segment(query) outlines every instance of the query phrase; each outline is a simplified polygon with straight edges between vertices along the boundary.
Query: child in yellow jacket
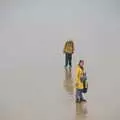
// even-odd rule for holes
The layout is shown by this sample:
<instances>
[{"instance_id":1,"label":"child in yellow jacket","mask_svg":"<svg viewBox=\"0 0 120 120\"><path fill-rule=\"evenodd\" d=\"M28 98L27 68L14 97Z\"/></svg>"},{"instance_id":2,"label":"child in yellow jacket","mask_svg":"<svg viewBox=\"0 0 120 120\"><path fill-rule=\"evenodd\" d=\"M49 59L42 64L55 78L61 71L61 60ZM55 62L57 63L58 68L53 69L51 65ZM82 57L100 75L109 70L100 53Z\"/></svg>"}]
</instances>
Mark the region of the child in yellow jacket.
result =
<instances>
[{"instance_id":1,"label":"child in yellow jacket","mask_svg":"<svg viewBox=\"0 0 120 120\"><path fill-rule=\"evenodd\" d=\"M84 70L84 61L82 60L81 59L77 67L76 72L75 84L76 88L76 102L82 102L82 101L86 102L86 101L83 97L83 93L86 93L87 91L87 86L88 88L87 83L86 79L87 80L86 74Z\"/></svg>"}]
</instances>

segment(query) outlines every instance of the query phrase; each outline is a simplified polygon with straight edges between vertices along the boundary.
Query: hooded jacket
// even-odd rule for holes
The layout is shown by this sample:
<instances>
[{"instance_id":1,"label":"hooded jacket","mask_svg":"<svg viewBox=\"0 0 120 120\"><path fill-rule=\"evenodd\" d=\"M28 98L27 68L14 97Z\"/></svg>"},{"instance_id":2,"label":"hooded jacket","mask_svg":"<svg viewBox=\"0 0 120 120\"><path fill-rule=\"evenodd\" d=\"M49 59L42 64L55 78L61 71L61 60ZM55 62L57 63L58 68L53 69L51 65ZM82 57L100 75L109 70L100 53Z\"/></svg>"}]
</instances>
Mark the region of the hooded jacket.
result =
<instances>
[{"instance_id":1,"label":"hooded jacket","mask_svg":"<svg viewBox=\"0 0 120 120\"><path fill-rule=\"evenodd\" d=\"M67 41L64 46L64 53L68 53L72 54L74 51L74 45L73 41Z\"/></svg>"},{"instance_id":2,"label":"hooded jacket","mask_svg":"<svg viewBox=\"0 0 120 120\"><path fill-rule=\"evenodd\" d=\"M84 69L82 68L78 65L76 69L75 83L77 85L75 87L78 89L83 89L84 87L83 81L80 79L83 77L84 73Z\"/></svg>"}]
</instances>

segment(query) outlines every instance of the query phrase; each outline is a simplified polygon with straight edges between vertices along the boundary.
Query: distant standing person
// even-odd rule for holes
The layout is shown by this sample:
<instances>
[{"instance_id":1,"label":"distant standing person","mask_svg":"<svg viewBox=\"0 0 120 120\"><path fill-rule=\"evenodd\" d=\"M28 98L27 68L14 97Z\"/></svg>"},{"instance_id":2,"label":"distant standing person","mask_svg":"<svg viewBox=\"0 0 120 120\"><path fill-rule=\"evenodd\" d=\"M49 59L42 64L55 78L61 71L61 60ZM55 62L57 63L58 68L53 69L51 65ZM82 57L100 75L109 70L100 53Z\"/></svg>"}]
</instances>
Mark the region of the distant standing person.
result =
<instances>
[{"instance_id":1,"label":"distant standing person","mask_svg":"<svg viewBox=\"0 0 120 120\"><path fill-rule=\"evenodd\" d=\"M64 47L64 51L63 49L65 56L65 67L66 69L69 63L69 65L70 69L72 66L72 55L74 52L74 44L72 40L68 40L67 42L66 40Z\"/></svg>"}]
</instances>

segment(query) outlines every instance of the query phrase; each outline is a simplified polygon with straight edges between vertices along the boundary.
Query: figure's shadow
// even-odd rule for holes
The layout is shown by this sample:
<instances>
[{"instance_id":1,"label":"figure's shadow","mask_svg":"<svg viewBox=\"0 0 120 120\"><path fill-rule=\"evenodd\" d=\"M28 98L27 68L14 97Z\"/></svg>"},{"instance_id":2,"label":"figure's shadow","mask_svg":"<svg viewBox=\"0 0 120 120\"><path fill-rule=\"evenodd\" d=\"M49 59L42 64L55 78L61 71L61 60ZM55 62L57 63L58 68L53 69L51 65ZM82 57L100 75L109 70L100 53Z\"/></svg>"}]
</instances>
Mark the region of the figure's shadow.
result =
<instances>
[{"instance_id":1,"label":"figure's shadow","mask_svg":"<svg viewBox=\"0 0 120 120\"><path fill-rule=\"evenodd\" d=\"M72 75L72 71L69 69L65 69L65 74L64 87L67 92L72 95L74 91L73 82Z\"/></svg>"}]
</instances>

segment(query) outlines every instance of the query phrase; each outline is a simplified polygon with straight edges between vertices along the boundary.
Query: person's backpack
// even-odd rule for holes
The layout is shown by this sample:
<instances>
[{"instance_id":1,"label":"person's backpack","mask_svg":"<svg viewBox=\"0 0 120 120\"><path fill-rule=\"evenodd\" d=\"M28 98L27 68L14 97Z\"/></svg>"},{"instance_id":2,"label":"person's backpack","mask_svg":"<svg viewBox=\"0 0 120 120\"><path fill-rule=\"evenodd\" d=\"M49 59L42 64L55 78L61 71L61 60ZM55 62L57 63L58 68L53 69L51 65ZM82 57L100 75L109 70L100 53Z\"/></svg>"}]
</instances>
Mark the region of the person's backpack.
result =
<instances>
[{"instance_id":1,"label":"person's backpack","mask_svg":"<svg viewBox=\"0 0 120 120\"><path fill-rule=\"evenodd\" d=\"M84 73L83 78L82 76L81 80L83 83L83 93L87 93L88 87L88 85L86 73Z\"/></svg>"},{"instance_id":2,"label":"person's backpack","mask_svg":"<svg viewBox=\"0 0 120 120\"><path fill-rule=\"evenodd\" d=\"M83 83L83 93L87 93L88 89L88 84L87 80L84 80Z\"/></svg>"}]
</instances>

